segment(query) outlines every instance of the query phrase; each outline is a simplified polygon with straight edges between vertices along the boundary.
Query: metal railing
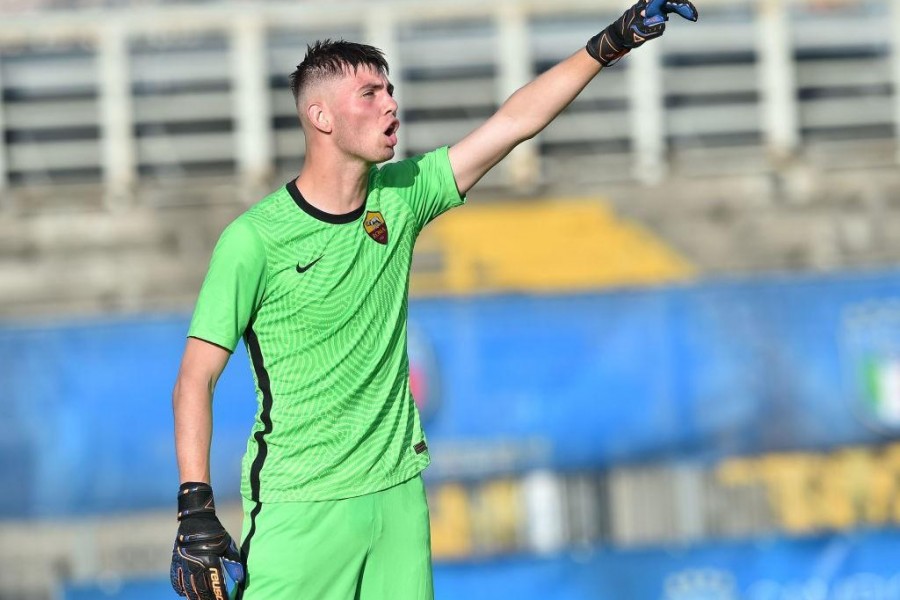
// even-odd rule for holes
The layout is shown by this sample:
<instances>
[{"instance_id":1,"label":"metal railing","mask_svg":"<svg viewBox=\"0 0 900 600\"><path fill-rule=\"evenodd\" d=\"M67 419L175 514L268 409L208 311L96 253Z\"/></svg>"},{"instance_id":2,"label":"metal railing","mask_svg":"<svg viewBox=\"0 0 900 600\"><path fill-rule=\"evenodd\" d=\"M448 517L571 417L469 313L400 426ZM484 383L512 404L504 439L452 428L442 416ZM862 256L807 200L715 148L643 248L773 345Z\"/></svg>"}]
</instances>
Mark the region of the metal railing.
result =
<instances>
[{"instance_id":1,"label":"metal railing","mask_svg":"<svg viewBox=\"0 0 900 600\"><path fill-rule=\"evenodd\" d=\"M310 41L323 37L359 38L386 50L405 124L400 131L400 155L409 155L459 140L537 73L581 47L587 38L619 14L625 4L617 0L483 1L426 2L396 0L385 2L236 4L19 15L0 20L0 191L33 183L101 182L112 199L126 194L144 182L194 174L228 175L255 184L298 169L304 147L286 81ZM674 22L662 40L648 44L603 74L539 137L521 146L487 182L527 189L546 182L617 179L657 182L673 171L701 174L773 170L800 157L830 166L881 166L895 164L900 107L900 8L896 2L851 2L826 10L811 0L703 0L699 23Z\"/></svg>"}]
</instances>

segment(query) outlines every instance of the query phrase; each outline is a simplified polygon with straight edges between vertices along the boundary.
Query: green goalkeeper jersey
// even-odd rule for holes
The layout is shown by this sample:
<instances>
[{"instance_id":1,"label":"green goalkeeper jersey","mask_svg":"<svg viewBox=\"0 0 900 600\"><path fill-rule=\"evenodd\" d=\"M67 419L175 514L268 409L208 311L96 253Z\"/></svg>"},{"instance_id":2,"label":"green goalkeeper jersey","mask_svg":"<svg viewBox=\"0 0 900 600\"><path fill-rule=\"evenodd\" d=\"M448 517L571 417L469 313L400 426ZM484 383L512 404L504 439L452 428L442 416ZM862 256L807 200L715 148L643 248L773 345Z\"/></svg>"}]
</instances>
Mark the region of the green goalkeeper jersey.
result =
<instances>
[{"instance_id":1,"label":"green goalkeeper jersey","mask_svg":"<svg viewBox=\"0 0 900 600\"><path fill-rule=\"evenodd\" d=\"M217 243L196 306L188 334L232 351L243 336L255 379L258 407L242 466L242 495L256 501L334 500L374 492L409 479L426 467L430 459L418 414L410 392L407 350L407 291L414 243L423 226L441 213L464 202L457 189L448 158L447 147L417 157L370 169L366 202L360 209L343 215L325 213L308 204L292 182L256 204L228 225Z\"/></svg>"}]
</instances>

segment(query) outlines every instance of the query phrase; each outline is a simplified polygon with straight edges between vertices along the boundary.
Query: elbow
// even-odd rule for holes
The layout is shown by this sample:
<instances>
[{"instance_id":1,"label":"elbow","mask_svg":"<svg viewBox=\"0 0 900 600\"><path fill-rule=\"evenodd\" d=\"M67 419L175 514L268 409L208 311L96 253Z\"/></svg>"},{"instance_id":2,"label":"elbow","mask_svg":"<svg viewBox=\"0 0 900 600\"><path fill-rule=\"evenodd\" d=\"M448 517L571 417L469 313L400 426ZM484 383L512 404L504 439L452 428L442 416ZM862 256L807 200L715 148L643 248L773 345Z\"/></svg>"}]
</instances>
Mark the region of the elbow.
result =
<instances>
[{"instance_id":1,"label":"elbow","mask_svg":"<svg viewBox=\"0 0 900 600\"><path fill-rule=\"evenodd\" d=\"M173 412L177 414L182 411L191 411L195 405L209 405L212 401L217 378L212 374L188 373L180 372L173 387L172 396L172 402Z\"/></svg>"},{"instance_id":2,"label":"elbow","mask_svg":"<svg viewBox=\"0 0 900 600\"><path fill-rule=\"evenodd\" d=\"M531 123L523 122L519 122L512 131L514 140L513 147L533 139L541 132L543 128Z\"/></svg>"},{"instance_id":3,"label":"elbow","mask_svg":"<svg viewBox=\"0 0 900 600\"><path fill-rule=\"evenodd\" d=\"M505 156L516 147L523 143L533 139L540 133L540 129L528 128L530 127L517 126L507 130L507 147L503 155Z\"/></svg>"},{"instance_id":4,"label":"elbow","mask_svg":"<svg viewBox=\"0 0 900 600\"><path fill-rule=\"evenodd\" d=\"M174 385L172 393L172 401L173 411L177 412L182 407L191 403L193 398L198 397L211 396L214 383L210 380L206 381L188 377L183 373L179 373Z\"/></svg>"},{"instance_id":5,"label":"elbow","mask_svg":"<svg viewBox=\"0 0 900 600\"><path fill-rule=\"evenodd\" d=\"M184 383L180 375L176 379L172 392L172 407L174 412L178 412L177 411L182 402L183 395L184 389Z\"/></svg>"},{"instance_id":6,"label":"elbow","mask_svg":"<svg viewBox=\"0 0 900 600\"><path fill-rule=\"evenodd\" d=\"M514 145L530 140L537 136L545 127L547 123L535 118L531 113L513 109L512 107L504 105L496 115L501 119L502 127L507 133L510 139L514 140Z\"/></svg>"},{"instance_id":7,"label":"elbow","mask_svg":"<svg viewBox=\"0 0 900 600\"><path fill-rule=\"evenodd\" d=\"M519 144L532 139L536 137L540 133L541 129L532 129L525 131L522 135L518 140L517 144Z\"/></svg>"},{"instance_id":8,"label":"elbow","mask_svg":"<svg viewBox=\"0 0 900 600\"><path fill-rule=\"evenodd\" d=\"M535 137L542 129L538 123L534 122L525 114L511 110L504 105L494 116L497 132L506 140L510 147L514 147L519 144Z\"/></svg>"}]
</instances>

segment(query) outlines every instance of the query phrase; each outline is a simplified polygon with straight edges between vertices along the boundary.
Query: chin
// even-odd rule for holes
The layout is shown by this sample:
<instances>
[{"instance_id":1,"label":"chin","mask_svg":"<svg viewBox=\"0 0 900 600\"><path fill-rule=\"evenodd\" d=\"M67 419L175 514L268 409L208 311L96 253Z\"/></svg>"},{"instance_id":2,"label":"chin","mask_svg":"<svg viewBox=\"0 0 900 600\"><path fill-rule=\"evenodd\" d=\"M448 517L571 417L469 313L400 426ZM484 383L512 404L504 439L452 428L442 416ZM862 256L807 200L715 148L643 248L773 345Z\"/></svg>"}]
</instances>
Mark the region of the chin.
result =
<instances>
[{"instance_id":1,"label":"chin","mask_svg":"<svg viewBox=\"0 0 900 600\"><path fill-rule=\"evenodd\" d=\"M391 148L380 154L373 162L377 164L390 160L395 157L395 152L393 148Z\"/></svg>"}]
</instances>

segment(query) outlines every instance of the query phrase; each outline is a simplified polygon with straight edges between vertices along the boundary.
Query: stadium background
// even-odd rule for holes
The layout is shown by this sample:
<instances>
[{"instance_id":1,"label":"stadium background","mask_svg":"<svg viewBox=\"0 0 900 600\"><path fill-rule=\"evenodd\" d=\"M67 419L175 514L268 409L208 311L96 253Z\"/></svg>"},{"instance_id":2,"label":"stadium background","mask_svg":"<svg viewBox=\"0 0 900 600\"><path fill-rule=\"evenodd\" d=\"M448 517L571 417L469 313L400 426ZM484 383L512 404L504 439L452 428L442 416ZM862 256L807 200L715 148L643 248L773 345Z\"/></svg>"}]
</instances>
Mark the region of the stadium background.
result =
<instances>
[{"instance_id":1,"label":"stadium background","mask_svg":"<svg viewBox=\"0 0 900 600\"><path fill-rule=\"evenodd\" d=\"M547 131L518 150L471 193L469 206L441 217L422 234L414 262L410 313L413 380L435 462L427 471L438 598L751 600L900 598L900 322L899 235L900 7L887 0L700 0L700 23L674 23L665 36L601 75ZM0 4L0 275L0 600L156 599L173 597L165 577L175 526L170 394L191 308L213 243L226 222L297 171L304 155L285 82L308 41L327 36L369 41L387 50L402 112L401 151L408 155L458 140L524 82L577 48L626 6L614 0L174 3L159 2L6 0ZM238 466L255 405L242 347L224 374L216 394L213 476L226 526L239 530Z\"/></svg>"}]
</instances>

